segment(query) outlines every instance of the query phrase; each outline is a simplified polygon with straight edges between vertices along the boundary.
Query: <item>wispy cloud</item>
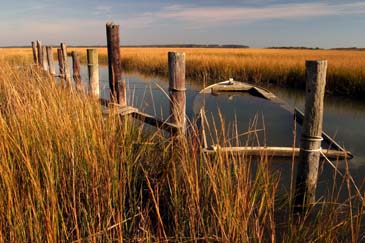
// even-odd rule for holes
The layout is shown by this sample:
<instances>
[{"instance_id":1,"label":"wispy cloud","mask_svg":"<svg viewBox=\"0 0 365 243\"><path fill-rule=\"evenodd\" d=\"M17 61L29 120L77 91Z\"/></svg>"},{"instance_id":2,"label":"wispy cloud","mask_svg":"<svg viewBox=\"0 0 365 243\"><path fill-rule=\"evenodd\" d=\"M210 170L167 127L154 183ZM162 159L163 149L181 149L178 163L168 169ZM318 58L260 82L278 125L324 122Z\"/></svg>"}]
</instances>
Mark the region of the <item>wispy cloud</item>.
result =
<instances>
[{"instance_id":1,"label":"wispy cloud","mask_svg":"<svg viewBox=\"0 0 365 243\"><path fill-rule=\"evenodd\" d=\"M205 7L189 5L173 5L164 7L161 11L150 15L151 18L173 19L177 20L200 23L214 23L232 21L246 22L273 19L296 19L314 17L339 15L356 14L360 14L365 13L365 2L356 2L344 4L340 3L330 4L332 3L324 3L310 2L312 3L277 4L261 7L220 7L216 6L212 7Z\"/></svg>"}]
</instances>

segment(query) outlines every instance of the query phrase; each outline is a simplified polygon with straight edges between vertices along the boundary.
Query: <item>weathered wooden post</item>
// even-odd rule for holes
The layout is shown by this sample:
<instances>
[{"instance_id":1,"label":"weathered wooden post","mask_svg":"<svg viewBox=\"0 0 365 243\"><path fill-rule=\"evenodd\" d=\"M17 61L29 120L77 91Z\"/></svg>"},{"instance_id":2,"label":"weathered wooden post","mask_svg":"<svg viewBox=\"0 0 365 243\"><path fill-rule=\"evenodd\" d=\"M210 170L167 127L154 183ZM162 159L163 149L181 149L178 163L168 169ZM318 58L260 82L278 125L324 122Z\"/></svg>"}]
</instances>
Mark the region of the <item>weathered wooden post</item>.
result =
<instances>
[{"instance_id":1,"label":"weathered wooden post","mask_svg":"<svg viewBox=\"0 0 365 243\"><path fill-rule=\"evenodd\" d=\"M184 134L186 129L186 97L185 90L186 92L185 83L185 53L169 52L168 55L168 67L169 89L169 93L171 101L171 108L170 106L171 114L171 122L175 124L181 128L179 132Z\"/></svg>"},{"instance_id":2,"label":"weathered wooden post","mask_svg":"<svg viewBox=\"0 0 365 243\"><path fill-rule=\"evenodd\" d=\"M31 42L32 46L33 58L35 64L38 64L37 51L37 47L35 42L33 41Z\"/></svg>"},{"instance_id":3,"label":"weathered wooden post","mask_svg":"<svg viewBox=\"0 0 365 243\"><path fill-rule=\"evenodd\" d=\"M43 58L42 62L43 70L46 72L48 72L49 69L48 64L47 53L47 49L44 45L42 48L42 54Z\"/></svg>"},{"instance_id":4,"label":"weathered wooden post","mask_svg":"<svg viewBox=\"0 0 365 243\"><path fill-rule=\"evenodd\" d=\"M43 66L43 51L42 44L40 40L37 40L37 44L38 60L38 64L39 66Z\"/></svg>"},{"instance_id":5,"label":"weathered wooden post","mask_svg":"<svg viewBox=\"0 0 365 243\"><path fill-rule=\"evenodd\" d=\"M63 71L65 79L66 85L66 87L72 88L71 79L71 77L69 65L67 52L67 48L65 44L63 43L61 43L61 47L63 58Z\"/></svg>"},{"instance_id":6,"label":"weathered wooden post","mask_svg":"<svg viewBox=\"0 0 365 243\"><path fill-rule=\"evenodd\" d=\"M57 50L57 54L59 66L59 76L61 80L62 85L64 85L64 71L63 54L62 49L58 48Z\"/></svg>"},{"instance_id":7,"label":"weathered wooden post","mask_svg":"<svg viewBox=\"0 0 365 243\"><path fill-rule=\"evenodd\" d=\"M111 23L107 23L106 26L107 41L108 55L108 64L109 78L110 96L112 102L116 102L123 106L126 106L126 98L124 94L126 93L126 88L125 84L121 80L121 72L120 49L119 25Z\"/></svg>"},{"instance_id":8,"label":"weathered wooden post","mask_svg":"<svg viewBox=\"0 0 365 243\"><path fill-rule=\"evenodd\" d=\"M294 208L294 214L300 214L306 211L311 205L315 203L315 196L317 184L322 137L323 105L326 81L327 61L323 60L324 61L306 61L306 95L305 112L301 138L299 161L298 170L296 180L296 186Z\"/></svg>"},{"instance_id":9,"label":"weathered wooden post","mask_svg":"<svg viewBox=\"0 0 365 243\"><path fill-rule=\"evenodd\" d=\"M89 80L89 94L92 96L96 98L98 98L100 97L99 88L99 77L98 58L98 54L97 49L87 49L88 72Z\"/></svg>"},{"instance_id":10,"label":"weathered wooden post","mask_svg":"<svg viewBox=\"0 0 365 243\"><path fill-rule=\"evenodd\" d=\"M75 83L76 89L76 90L81 91L82 89L81 81L80 66L80 62L79 55L74 51L72 51L71 56L72 54L73 71L73 78Z\"/></svg>"},{"instance_id":11,"label":"weathered wooden post","mask_svg":"<svg viewBox=\"0 0 365 243\"><path fill-rule=\"evenodd\" d=\"M49 70L49 72L51 75L55 75L54 59L53 58L53 50L51 46L47 46L46 48L47 52L47 58Z\"/></svg>"}]
</instances>

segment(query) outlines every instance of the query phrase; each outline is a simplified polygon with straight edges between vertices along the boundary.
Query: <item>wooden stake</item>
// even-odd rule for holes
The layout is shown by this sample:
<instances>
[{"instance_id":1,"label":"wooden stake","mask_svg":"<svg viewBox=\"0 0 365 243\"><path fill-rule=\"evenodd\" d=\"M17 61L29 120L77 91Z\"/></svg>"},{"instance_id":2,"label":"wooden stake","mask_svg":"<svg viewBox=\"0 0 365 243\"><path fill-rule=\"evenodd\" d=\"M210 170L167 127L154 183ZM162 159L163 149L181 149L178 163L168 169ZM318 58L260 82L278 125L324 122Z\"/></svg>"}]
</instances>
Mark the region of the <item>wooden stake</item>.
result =
<instances>
[{"instance_id":1,"label":"wooden stake","mask_svg":"<svg viewBox=\"0 0 365 243\"><path fill-rule=\"evenodd\" d=\"M108 63L109 79L110 95L112 102L116 102L123 106L126 106L126 99L125 95L126 91L125 92L126 87L121 80L121 72L120 49L119 25L111 23L107 23L106 26L107 41L108 55Z\"/></svg>"},{"instance_id":2,"label":"wooden stake","mask_svg":"<svg viewBox=\"0 0 365 243\"><path fill-rule=\"evenodd\" d=\"M322 136L323 106L326 81L327 61L306 61L306 97L305 112L301 139L299 161L298 170L296 180L296 185L294 211L297 214L302 214L315 203L315 196L317 184Z\"/></svg>"},{"instance_id":3,"label":"wooden stake","mask_svg":"<svg viewBox=\"0 0 365 243\"><path fill-rule=\"evenodd\" d=\"M33 59L35 64L38 64L37 51L37 47L35 42L33 41L32 40L32 45Z\"/></svg>"},{"instance_id":4,"label":"wooden stake","mask_svg":"<svg viewBox=\"0 0 365 243\"><path fill-rule=\"evenodd\" d=\"M47 59L49 68L49 72L51 75L55 75L54 59L53 58L53 50L51 46L47 46Z\"/></svg>"},{"instance_id":5,"label":"wooden stake","mask_svg":"<svg viewBox=\"0 0 365 243\"><path fill-rule=\"evenodd\" d=\"M185 90L186 92L185 83L185 53L169 52L168 55L168 67L169 89L169 93L171 101L170 105L171 115L171 123L175 124L182 129L179 131L184 134L186 129L186 97Z\"/></svg>"},{"instance_id":6,"label":"wooden stake","mask_svg":"<svg viewBox=\"0 0 365 243\"><path fill-rule=\"evenodd\" d=\"M70 88L72 88L71 79L71 77L69 65L67 52L67 48L65 44L63 43L61 43L61 46L63 58L64 69L63 71L65 78L66 86Z\"/></svg>"},{"instance_id":7,"label":"wooden stake","mask_svg":"<svg viewBox=\"0 0 365 243\"><path fill-rule=\"evenodd\" d=\"M73 72L73 78L75 83L76 89L76 90L81 91L82 89L81 79L80 68L80 62L79 55L74 51L72 51L71 56L72 54Z\"/></svg>"},{"instance_id":8,"label":"wooden stake","mask_svg":"<svg viewBox=\"0 0 365 243\"><path fill-rule=\"evenodd\" d=\"M48 72L49 69L47 55L47 49L44 45L42 48L42 52L43 60L42 59L43 69L44 71Z\"/></svg>"},{"instance_id":9,"label":"wooden stake","mask_svg":"<svg viewBox=\"0 0 365 243\"><path fill-rule=\"evenodd\" d=\"M61 82L64 87L64 71L63 54L62 49L58 48L57 50L57 54L59 66L59 74L61 81Z\"/></svg>"},{"instance_id":10,"label":"wooden stake","mask_svg":"<svg viewBox=\"0 0 365 243\"><path fill-rule=\"evenodd\" d=\"M40 40L37 40L37 44L38 60L38 64L41 68L43 65L43 53L42 44Z\"/></svg>"},{"instance_id":11,"label":"wooden stake","mask_svg":"<svg viewBox=\"0 0 365 243\"><path fill-rule=\"evenodd\" d=\"M98 59L98 54L97 49L87 49L88 70L89 78L89 94L94 97L97 98L101 97L100 96L99 85L99 78Z\"/></svg>"}]
</instances>

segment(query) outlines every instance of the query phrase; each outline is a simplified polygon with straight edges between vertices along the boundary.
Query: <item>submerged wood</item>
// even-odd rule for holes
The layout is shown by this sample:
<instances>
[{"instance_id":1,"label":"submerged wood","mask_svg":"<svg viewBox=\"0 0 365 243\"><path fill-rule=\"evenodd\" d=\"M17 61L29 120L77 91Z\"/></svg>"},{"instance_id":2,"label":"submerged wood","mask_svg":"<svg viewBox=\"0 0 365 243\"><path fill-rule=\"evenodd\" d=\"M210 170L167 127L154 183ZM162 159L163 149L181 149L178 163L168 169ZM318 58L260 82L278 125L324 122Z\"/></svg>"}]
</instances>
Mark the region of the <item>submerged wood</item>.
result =
<instances>
[{"instance_id":1,"label":"submerged wood","mask_svg":"<svg viewBox=\"0 0 365 243\"><path fill-rule=\"evenodd\" d=\"M265 155L271 157L277 157L292 158L292 156L299 157L300 149L301 148L285 147L232 147L228 147L212 146L212 148L204 148L203 151L208 154L217 153L217 152L226 153L230 153L235 155L240 154L251 156L260 156ZM342 151L335 150L323 149L322 152L327 158L332 159L343 159L347 158L347 153Z\"/></svg>"}]
</instances>

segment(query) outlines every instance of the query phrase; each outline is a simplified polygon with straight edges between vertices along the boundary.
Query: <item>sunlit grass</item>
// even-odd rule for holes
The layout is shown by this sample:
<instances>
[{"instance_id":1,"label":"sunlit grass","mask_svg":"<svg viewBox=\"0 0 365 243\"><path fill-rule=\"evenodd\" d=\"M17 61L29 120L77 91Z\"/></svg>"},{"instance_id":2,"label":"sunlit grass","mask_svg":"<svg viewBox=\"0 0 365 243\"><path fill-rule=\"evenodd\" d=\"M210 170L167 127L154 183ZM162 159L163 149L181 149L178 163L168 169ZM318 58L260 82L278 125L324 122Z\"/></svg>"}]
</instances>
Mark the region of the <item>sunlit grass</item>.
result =
<instances>
[{"instance_id":1,"label":"sunlit grass","mask_svg":"<svg viewBox=\"0 0 365 243\"><path fill-rule=\"evenodd\" d=\"M129 119L121 119L111 111L110 116L103 116L98 102L82 94L61 88L55 79L30 66L14 69L13 64L1 60L0 80L0 242L71 242L76 241L107 242L120 241L135 242L139 241L154 242L164 241L189 242L243 242L281 240L292 242L301 241L309 242L318 241L330 242L351 239L361 241L362 196L352 192L343 203L336 198L339 188L330 199L321 200L304 222L295 222L291 215L290 195L278 195L280 174L270 169L270 160L264 153L259 159L220 153L212 156L204 155L196 128L186 137L179 137L172 140L161 131L144 132L142 124Z\"/></svg>"}]
</instances>

